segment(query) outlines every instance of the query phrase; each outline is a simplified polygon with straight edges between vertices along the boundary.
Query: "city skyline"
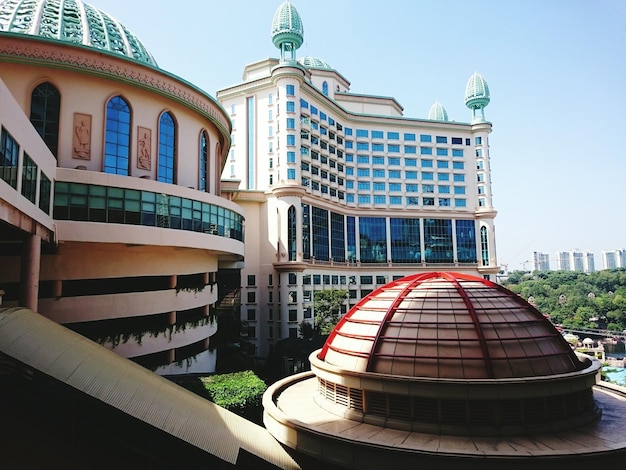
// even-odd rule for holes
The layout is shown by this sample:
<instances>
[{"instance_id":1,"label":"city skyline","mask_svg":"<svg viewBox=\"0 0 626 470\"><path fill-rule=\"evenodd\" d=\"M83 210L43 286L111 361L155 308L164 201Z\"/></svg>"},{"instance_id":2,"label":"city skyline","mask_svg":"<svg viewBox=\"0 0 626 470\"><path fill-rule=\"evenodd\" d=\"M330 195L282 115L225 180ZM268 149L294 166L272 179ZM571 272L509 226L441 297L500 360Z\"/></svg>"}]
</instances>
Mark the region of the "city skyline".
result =
<instances>
[{"instance_id":1,"label":"city skyline","mask_svg":"<svg viewBox=\"0 0 626 470\"><path fill-rule=\"evenodd\" d=\"M520 270L534 250L553 254L564 247L579 247L599 255L603 250L622 249L626 221L618 216L614 202L621 197L620 177L626 170L626 162L619 157L617 148L626 106L626 81L619 52L626 49L626 3L608 0L599 4L577 1L493 3L482 4L478 18L473 4L457 1L434 3L397 2L393 8L379 8L375 2L293 2L304 20L305 42L297 55L319 57L335 68L351 82L352 92L392 94L404 108L404 115L427 118L430 105L437 100L445 106L452 121L469 122L472 117L463 102L465 78L477 70L489 83L492 98L485 117L495 125L491 140L494 205L499 214L496 221L499 264ZM188 1L184 21L174 21L165 1L99 0L95 6L122 20L153 52L160 67L187 80L214 96L217 90L241 81L241 65L266 57L278 56L270 41L269 23L281 1L227 3ZM217 38L229 38L221 46L203 56L204 46ZM153 26L168 25L167 34Z\"/></svg>"}]
</instances>

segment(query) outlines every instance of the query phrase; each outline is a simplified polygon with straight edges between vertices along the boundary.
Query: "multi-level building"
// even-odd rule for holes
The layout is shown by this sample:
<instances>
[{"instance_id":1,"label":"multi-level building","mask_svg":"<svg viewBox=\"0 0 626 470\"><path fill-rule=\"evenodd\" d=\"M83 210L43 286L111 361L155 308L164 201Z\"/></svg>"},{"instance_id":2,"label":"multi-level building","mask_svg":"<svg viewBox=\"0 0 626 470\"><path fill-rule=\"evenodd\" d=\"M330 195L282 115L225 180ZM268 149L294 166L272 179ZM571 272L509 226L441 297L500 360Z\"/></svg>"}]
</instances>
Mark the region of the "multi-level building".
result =
<instances>
[{"instance_id":1,"label":"multi-level building","mask_svg":"<svg viewBox=\"0 0 626 470\"><path fill-rule=\"evenodd\" d=\"M557 270L587 272L587 273L595 271L594 253L590 251L571 250L569 251L557 252L556 257L556 261Z\"/></svg>"},{"instance_id":2,"label":"multi-level building","mask_svg":"<svg viewBox=\"0 0 626 470\"><path fill-rule=\"evenodd\" d=\"M0 1L0 241L0 285L3 306L22 305L97 339L120 354L169 373L214 370L214 356L209 350L209 339L217 330L210 311L218 299L217 270L232 267L243 258L243 209L220 195L220 177L230 142L230 118L214 98L181 79L161 69L137 37L113 17L79 0Z\"/></svg>"},{"instance_id":3,"label":"multi-level building","mask_svg":"<svg viewBox=\"0 0 626 470\"><path fill-rule=\"evenodd\" d=\"M533 271L550 271L549 254L535 251L533 254Z\"/></svg>"},{"instance_id":4,"label":"multi-level building","mask_svg":"<svg viewBox=\"0 0 626 470\"><path fill-rule=\"evenodd\" d=\"M602 251L603 265L605 269L613 269L622 268L626 267L626 250L622 249L623 250Z\"/></svg>"},{"instance_id":5,"label":"multi-level building","mask_svg":"<svg viewBox=\"0 0 626 470\"><path fill-rule=\"evenodd\" d=\"M445 108L436 102L425 119L404 116L402 106L394 98L351 93L348 79L321 59L309 57L295 58L303 39L303 24L295 7L287 1L277 9L271 27L273 43L280 50L280 58L262 60L245 66L242 83L217 91L217 98L233 121L232 144L223 175L223 187L245 211L248 230L242 279L242 318L248 322L248 336L258 347L257 353L264 356L273 340L297 335L300 322L312 322L314 291L322 289L348 289L350 306L379 286L400 277L420 271L455 270L494 279L498 270L494 229L495 210L492 203L489 137L492 127L483 115L490 98L486 81L476 72L466 85L465 102L472 111L471 123L449 121Z\"/></svg>"}]
</instances>

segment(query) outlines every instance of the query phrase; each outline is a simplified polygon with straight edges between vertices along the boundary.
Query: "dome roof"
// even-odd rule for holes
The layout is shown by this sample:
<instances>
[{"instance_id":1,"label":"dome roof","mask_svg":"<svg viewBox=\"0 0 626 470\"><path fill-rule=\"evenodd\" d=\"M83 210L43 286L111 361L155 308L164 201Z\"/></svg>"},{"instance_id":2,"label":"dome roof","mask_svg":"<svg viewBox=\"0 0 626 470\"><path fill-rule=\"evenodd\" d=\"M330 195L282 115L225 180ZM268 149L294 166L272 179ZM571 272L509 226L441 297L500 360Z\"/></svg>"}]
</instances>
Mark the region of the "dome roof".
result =
<instances>
[{"instance_id":1,"label":"dome roof","mask_svg":"<svg viewBox=\"0 0 626 470\"><path fill-rule=\"evenodd\" d=\"M92 47L99 50L121 55L152 66L157 66L156 61L137 37L133 34L123 25L106 13L78 0L0 0L0 32L24 34L67 43Z\"/></svg>"},{"instance_id":2,"label":"dome roof","mask_svg":"<svg viewBox=\"0 0 626 470\"><path fill-rule=\"evenodd\" d=\"M468 108L473 109L483 108L489 104L490 100L490 95L488 85L482 76L476 72L475 72L467 82L465 94L465 103Z\"/></svg>"},{"instance_id":3,"label":"dome roof","mask_svg":"<svg viewBox=\"0 0 626 470\"><path fill-rule=\"evenodd\" d=\"M276 47L280 47L280 43L289 42L293 43L296 49L302 45L303 41L303 24L299 14L295 7L288 0L279 6L274 15L271 30L271 34L273 42Z\"/></svg>"},{"instance_id":4,"label":"dome roof","mask_svg":"<svg viewBox=\"0 0 626 470\"><path fill-rule=\"evenodd\" d=\"M392 282L376 290L364 298L346 314L332 332L318 356L319 360L345 371L438 379L492 379L533 377L572 373L581 370L584 366L558 331L540 312L520 297L500 286L484 279L457 273L435 272L409 276Z\"/></svg>"},{"instance_id":5,"label":"dome roof","mask_svg":"<svg viewBox=\"0 0 626 470\"><path fill-rule=\"evenodd\" d=\"M334 69L330 65L323 60L322 59L309 56L306 56L299 59L298 58L298 62L305 67L308 68L325 69L330 70Z\"/></svg>"},{"instance_id":6,"label":"dome roof","mask_svg":"<svg viewBox=\"0 0 626 470\"><path fill-rule=\"evenodd\" d=\"M447 112L443 106L443 105L436 101L431 107L429 111L428 120L434 120L439 121L448 122L448 117Z\"/></svg>"}]
</instances>

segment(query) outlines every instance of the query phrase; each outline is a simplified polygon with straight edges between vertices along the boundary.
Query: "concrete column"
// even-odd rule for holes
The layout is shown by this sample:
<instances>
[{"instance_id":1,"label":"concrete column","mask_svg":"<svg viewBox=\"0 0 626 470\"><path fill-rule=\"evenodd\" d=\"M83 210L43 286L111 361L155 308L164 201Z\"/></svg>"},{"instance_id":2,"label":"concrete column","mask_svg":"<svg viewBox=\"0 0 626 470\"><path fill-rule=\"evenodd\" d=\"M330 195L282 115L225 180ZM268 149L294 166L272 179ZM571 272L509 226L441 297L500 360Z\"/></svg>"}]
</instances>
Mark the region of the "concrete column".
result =
<instances>
[{"instance_id":1,"label":"concrete column","mask_svg":"<svg viewBox=\"0 0 626 470\"><path fill-rule=\"evenodd\" d=\"M40 270L41 248L41 237L38 235L29 235L24 241L22 245L20 280L20 294L19 305L30 309L34 311L38 311L38 291Z\"/></svg>"},{"instance_id":2,"label":"concrete column","mask_svg":"<svg viewBox=\"0 0 626 470\"><path fill-rule=\"evenodd\" d=\"M61 280L54 280L52 286L52 291L53 289L52 296L57 299L58 299L62 297L62 293L63 281Z\"/></svg>"}]
</instances>

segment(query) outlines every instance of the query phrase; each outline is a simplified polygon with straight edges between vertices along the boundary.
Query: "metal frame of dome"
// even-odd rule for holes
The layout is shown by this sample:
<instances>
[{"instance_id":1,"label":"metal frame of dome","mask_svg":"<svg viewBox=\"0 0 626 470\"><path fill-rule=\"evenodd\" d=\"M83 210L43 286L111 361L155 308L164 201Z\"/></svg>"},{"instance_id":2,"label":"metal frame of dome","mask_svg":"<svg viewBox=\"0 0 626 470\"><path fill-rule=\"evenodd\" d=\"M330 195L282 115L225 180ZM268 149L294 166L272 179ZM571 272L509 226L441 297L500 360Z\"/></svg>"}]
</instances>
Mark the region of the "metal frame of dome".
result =
<instances>
[{"instance_id":1,"label":"metal frame of dome","mask_svg":"<svg viewBox=\"0 0 626 470\"><path fill-rule=\"evenodd\" d=\"M317 405L332 413L351 419L394 428L447 434L498 435L517 435L552 430L561 430L597 420L601 413L594 400L592 389L596 382L601 364L596 360L577 356L555 327L536 309L514 293L485 279L459 273L435 272L410 276L391 282L368 295L345 315L332 332L322 349L310 354L311 369L318 381ZM470 361L482 361L486 374L467 364L468 354ZM450 355L449 342L458 342L459 356ZM444 362L444 366L423 366L422 359ZM424 316L419 318L406 314L413 306L414 311L423 310ZM413 348L413 357L403 352L401 342ZM427 354L418 354L419 345L430 348ZM394 360L398 362L405 374L394 370ZM452 318L439 322L438 313ZM394 320L395 314L404 315L403 321ZM421 338L415 335L424 324ZM464 336L477 345L462 341ZM419 373L436 370L441 374ZM524 363L520 368L515 362L519 359ZM509 368L501 367L510 360ZM535 345L541 354L533 352Z\"/></svg>"},{"instance_id":2,"label":"metal frame of dome","mask_svg":"<svg viewBox=\"0 0 626 470\"><path fill-rule=\"evenodd\" d=\"M400 357L406 362L414 361L410 368L417 373L421 370L445 370L438 377L459 378L485 378L489 379L567 373L583 368L570 346L545 316L518 296L499 285L478 277L458 273L434 272L405 277L389 283L366 296L346 314L332 332L318 357L325 361L329 352L334 352L333 361L342 355L358 357L361 371L393 373L397 368L393 360ZM435 357L439 347L448 351L446 358ZM446 369L443 364L459 362L460 369ZM412 350L413 354L397 355L397 349ZM541 367L530 362L538 358L543 359ZM443 327L448 329L446 338L439 336ZM383 368L376 362L393 361ZM509 353L501 354L499 349L507 347ZM413 342L408 349L403 347L409 340ZM426 368L437 358L439 362ZM506 328L506 333L497 330Z\"/></svg>"},{"instance_id":3,"label":"metal frame of dome","mask_svg":"<svg viewBox=\"0 0 626 470\"><path fill-rule=\"evenodd\" d=\"M106 13L80 0L2 0L0 4L0 31L17 34L23 34L50 40L77 45L92 47L99 50L123 56L151 66L158 67L156 61L140 40L122 24Z\"/></svg>"}]
</instances>

